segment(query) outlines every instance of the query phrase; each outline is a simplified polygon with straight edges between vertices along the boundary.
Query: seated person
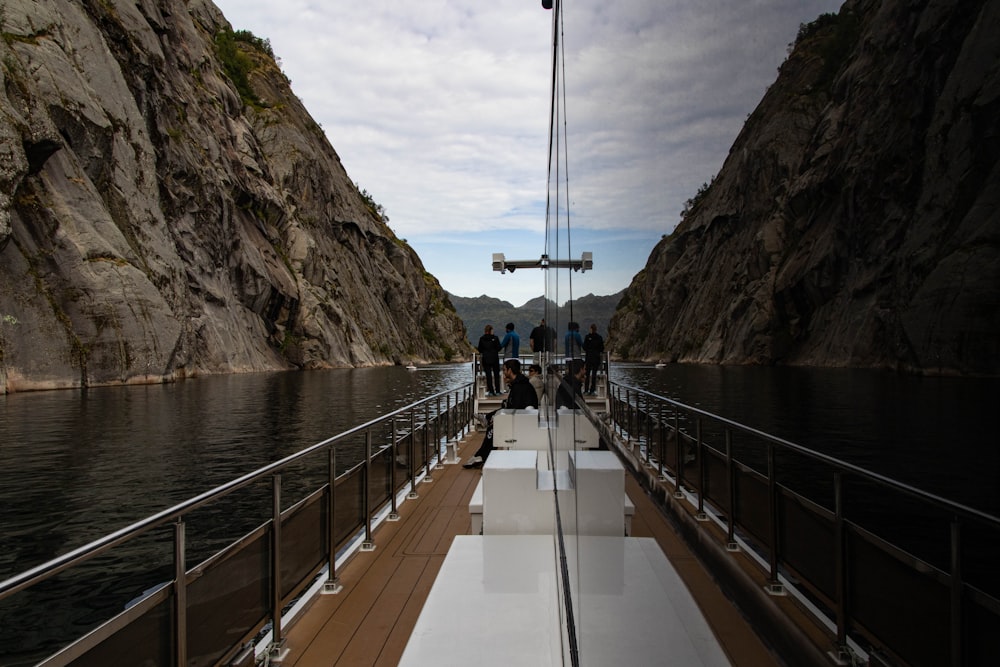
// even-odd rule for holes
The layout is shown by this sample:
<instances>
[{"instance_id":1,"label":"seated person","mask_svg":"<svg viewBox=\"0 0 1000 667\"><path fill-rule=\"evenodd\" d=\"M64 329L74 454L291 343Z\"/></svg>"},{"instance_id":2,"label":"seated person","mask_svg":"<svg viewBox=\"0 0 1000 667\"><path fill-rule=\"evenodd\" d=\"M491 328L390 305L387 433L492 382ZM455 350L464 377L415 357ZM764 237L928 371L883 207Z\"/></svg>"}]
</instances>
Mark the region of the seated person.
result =
<instances>
[{"instance_id":1,"label":"seated person","mask_svg":"<svg viewBox=\"0 0 1000 667\"><path fill-rule=\"evenodd\" d=\"M542 367L538 364L530 364L528 370L528 379L530 383L535 390L540 406L543 393L544 393L544 380L542 374Z\"/></svg>"},{"instance_id":2,"label":"seated person","mask_svg":"<svg viewBox=\"0 0 1000 667\"><path fill-rule=\"evenodd\" d=\"M507 399L501 404L501 408L518 409L523 409L531 407L538 408L539 404L538 397L534 388L526 377L521 372L519 359L509 359L504 362L502 371L504 380L509 385L509 394ZM496 410L482 417L476 415L486 426L486 434L483 443L475 455L464 464L465 468L481 467L493 449L493 420Z\"/></svg>"},{"instance_id":3,"label":"seated person","mask_svg":"<svg viewBox=\"0 0 1000 667\"><path fill-rule=\"evenodd\" d=\"M574 359L567 362L567 370L562 379L557 390L556 401L556 408L565 407L573 409L577 408L576 401L578 396L582 397L582 387L586 372L585 364L582 359Z\"/></svg>"}]
</instances>

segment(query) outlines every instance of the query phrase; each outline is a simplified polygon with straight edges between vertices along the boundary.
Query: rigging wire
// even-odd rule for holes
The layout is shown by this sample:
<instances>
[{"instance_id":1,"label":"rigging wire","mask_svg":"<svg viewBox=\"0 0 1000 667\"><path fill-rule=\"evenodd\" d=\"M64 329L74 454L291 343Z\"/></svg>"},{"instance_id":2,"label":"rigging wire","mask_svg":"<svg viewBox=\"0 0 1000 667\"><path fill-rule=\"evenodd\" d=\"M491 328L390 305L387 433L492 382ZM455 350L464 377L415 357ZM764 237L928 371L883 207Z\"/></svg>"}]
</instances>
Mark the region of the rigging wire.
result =
<instances>
[{"instance_id":1,"label":"rigging wire","mask_svg":"<svg viewBox=\"0 0 1000 667\"><path fill-rule=\"evenodd\" d=\"M545 256L559 258L560 185L560 150L561 146L566 182L565 197L567 248L571 251L569 236L568 156L566 139L567 129L566 121L565 56L563 44L562 0L553 0L552 73L550 103L547 187L545 229ZM567 638L570 664L577 667L580 660L569 566L569 556L565 541L557 483L553 488L558 558L562 583ZM547 323L559 320L548 315L549 303L554 301L558 314L559 292L558 268L542 271L546 277L545 300L544 310ZM550 430L549 455L552 469L554 469L554 434ZM572 322L572 270L569 270L570 318ZM549 287L553 285L555 294L551 294ZM555 206L552 200L554 186ZM575 569L579 573L579 560ZM566 372L570 372L568 360ZM558 347L558 338L554 343Z\"/></svg>"}]
</instances>

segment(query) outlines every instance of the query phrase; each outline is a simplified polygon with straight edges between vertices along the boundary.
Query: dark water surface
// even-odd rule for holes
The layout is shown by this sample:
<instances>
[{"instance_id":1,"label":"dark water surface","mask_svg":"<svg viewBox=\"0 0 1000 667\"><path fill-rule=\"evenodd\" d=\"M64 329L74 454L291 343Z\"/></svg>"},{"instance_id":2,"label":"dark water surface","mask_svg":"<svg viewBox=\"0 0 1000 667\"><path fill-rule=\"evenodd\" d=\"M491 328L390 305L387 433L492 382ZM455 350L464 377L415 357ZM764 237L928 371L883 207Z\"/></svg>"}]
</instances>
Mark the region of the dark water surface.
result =
<instances>
[{"instance_id":1,"label":"dark water surface","mask_svg":"<svg viewBox=\"0 0 1000 667\"><path fill-rule=\"evenodd\" d=\"M1000 516L1000 442L995 417L1000 405L1000 378L923 377L862 369L817 369L687 365L673 364L659 369L646 365L620 365L615 372L616 380L714 413L890 477L935 494Z\"/></svg>"},{"instance_id":2,"label":"dark water surface","mask_svg":"<svg viewBox=\"0 0 1000 667\"><path fill-rule=\"evenodd\" d=\"M406 370L400 367L220 376L162 385L0 395L0 579L4 579L193 496L373 418L472 379L469 364ZM994 514L1000 514L1000 450L992 419L1000 401L1000 379L919 378L875 371L671 365L661 370L645 364L615 366L612 379L707 410ZM52 627L78 635L151 585L170 579L171 534L153 533L122 553L113 550L77 574L65 573L49 584L0 603L0 666L31 663L24 656L48 653ZM231 507L190 522L189 539L196 549L200 537L249 509L266 513L268 490L251 487L234 495ZM243 525L232 525L229 540L242 536ZM248 526L259 523L257 516L242 517Z\"/></svg>"},{"instance_id":3,"label":"dark water surface","mask_svg":"<svg viewBox=\"0 0 1000 667\"><path fill-rule=\"evenodd\" d=\"M402 367L216 376L171 384L12 394L0 397L0 551L0 578L5 578L362 423L433 394L472 380L468 366L451 365L408 371Z\"/></svg>"}]
</instances>

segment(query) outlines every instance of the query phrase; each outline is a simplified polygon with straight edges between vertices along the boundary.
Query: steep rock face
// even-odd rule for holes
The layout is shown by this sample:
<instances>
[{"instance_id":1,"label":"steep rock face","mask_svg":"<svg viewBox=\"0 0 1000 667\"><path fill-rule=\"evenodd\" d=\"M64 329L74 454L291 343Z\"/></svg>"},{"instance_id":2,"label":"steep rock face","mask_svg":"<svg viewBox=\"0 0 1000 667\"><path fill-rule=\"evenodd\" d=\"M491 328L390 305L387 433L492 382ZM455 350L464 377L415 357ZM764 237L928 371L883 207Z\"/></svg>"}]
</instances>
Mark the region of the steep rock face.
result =
<instances>
[{"instance_id":1,"label":"steep rock face","mask_svg":"<svg viewBox=\"0 0 1000 667\"><path fill-rule=\"evenodd\" d=\"M246 104L224 69L212 40L230 25L209 0L7 0L0 9L2 93L0 97L0 390L162 381L194 374L383 364L412 359L445 359L467 355L463 326L438 282L426 272L414 251L395 237L358 192L322 132L302 106L267 50L252 42L237 44L255 100Z\"/></svg>"},{"instance_id":2,"label":"steep rock face","mask_svg":"<svg viewBox=\"0 0 1000 667\"><path fill-rule=\"evenodd\" d=\"M880 367L935 373L1000 373L1000 78L1000 4L981 1L848 1L837 17L821 17L804 32L775 82L746 124L716 179L674 232L659 243L627 291L610 327L616 351L627 357L698 362Z\"/></svg>"}]
</instances>

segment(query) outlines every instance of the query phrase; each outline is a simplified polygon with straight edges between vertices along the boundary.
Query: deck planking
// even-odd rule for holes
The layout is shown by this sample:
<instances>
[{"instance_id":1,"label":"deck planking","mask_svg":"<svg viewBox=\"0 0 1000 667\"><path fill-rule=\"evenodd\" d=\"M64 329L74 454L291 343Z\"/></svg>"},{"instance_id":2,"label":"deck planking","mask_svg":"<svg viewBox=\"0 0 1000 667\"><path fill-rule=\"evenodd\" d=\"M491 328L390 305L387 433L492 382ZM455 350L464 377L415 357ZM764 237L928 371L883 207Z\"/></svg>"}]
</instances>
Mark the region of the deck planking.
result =
<instances>
[{"instance_id":1,"label":"deck planking","mask_svg":"<svg viewBox=\"0 0 1000 667\"><path fill-rule=\"evenodd\" d=\"M374 533L375 551L360 552L339 571L342 593L318 596L287 632L285 647L290 651L281 664L287 667L392 666L397 665L455 535L469 533L471 524L467 506L482 474L478 470L451 465L433 471L433 481L421 483L417 488L419 496L399 506L400 521L383 523ZM733 665L760 667L781 664L768 649L631 475L626 474L626 491L637 507L632 525L633 537L654 537L690 591ZM460 460L470 457L482 441L482 433L474 433L459 444Z\"/></svg>"}]
</instances>

